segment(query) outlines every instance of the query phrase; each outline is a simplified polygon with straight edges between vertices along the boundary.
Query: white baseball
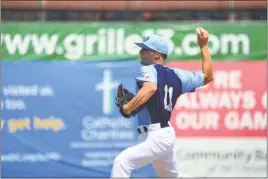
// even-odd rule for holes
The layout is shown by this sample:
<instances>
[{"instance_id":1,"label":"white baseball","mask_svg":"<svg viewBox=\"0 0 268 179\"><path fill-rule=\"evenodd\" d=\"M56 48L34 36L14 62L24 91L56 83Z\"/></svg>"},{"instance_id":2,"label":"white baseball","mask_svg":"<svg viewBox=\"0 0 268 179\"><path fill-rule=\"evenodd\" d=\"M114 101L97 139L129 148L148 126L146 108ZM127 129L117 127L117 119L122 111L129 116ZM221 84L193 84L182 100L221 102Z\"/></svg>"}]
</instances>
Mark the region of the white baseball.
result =
<instances>
[{"instance_id":1,"label":"white baseball","mask_svg":"<svg viewBox=\"0 0 268 179\"><path fill-rule=\"evenodd\" d=\"M200 32L200 27L197 27L199 28L195 28L197 29L195 30L198 35Z\"/></svg>"},{"instance_id":2,"label":"white baseball","mask_svg":"<svg viewBox=\"0 0 268 179\"><path fill-rule=\"evenodd\" d=\"M205 31L204 30L202 27L198 27L197 29L196 27L196 32L198 35L202 34L200 33Z\"/></svg>"}]
</instances>

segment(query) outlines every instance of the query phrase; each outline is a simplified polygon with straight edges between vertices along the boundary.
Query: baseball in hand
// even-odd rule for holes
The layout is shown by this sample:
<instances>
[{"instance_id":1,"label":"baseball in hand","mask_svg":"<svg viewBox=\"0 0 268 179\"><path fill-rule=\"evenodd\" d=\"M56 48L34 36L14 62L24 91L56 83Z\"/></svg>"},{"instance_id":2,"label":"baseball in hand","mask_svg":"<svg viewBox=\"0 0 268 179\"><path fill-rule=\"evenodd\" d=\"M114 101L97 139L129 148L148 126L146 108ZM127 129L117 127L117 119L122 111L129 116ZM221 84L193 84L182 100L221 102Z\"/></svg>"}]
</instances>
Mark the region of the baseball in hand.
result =
<instances>
[{"instance_id":1,"label":"baseball in hand","mask_svg":"<svg viewBox=\"0 0 268 179\"><path fill-rule=\"evenodd\" d=\"M208 31L207 31L201 27L197 27L199 28L196 28L196 31L198 43L200 47L202 47L208 44L208 35L209 37Z\"/></svg>"}]
</instances>

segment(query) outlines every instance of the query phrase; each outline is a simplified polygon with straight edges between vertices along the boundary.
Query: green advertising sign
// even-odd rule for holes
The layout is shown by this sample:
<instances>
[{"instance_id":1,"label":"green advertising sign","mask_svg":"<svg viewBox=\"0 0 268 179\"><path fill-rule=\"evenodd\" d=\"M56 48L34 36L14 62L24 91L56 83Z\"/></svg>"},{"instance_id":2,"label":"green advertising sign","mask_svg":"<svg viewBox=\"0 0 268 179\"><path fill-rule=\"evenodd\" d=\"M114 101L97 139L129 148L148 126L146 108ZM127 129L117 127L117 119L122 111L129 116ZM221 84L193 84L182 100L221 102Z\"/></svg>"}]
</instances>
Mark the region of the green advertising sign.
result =
<instances>
[{"instance_id":1,"label":"green advertising sign","mask_svg":"<svg viewBox=\"0 0 268 179\"><path fill-rule=\"evenodd\" d=\"M41 59L48 60L116 60L139 59L139 48L135 46L134 42L141 42L146 36L156 33L165 36L169 41L170 49L169 60L196 60L201 58L200 51L196 39L195 28L201 26L210 32L209 43L211 53L214 60L262 60L266 59L266 51L267 47L266 42L266 23L239 23L234 24L222 23L183 24L179 23L63 23L3 23L2 28L1 39L2 59L9 60L37 60Z\"/></svg>"}]
</instances>

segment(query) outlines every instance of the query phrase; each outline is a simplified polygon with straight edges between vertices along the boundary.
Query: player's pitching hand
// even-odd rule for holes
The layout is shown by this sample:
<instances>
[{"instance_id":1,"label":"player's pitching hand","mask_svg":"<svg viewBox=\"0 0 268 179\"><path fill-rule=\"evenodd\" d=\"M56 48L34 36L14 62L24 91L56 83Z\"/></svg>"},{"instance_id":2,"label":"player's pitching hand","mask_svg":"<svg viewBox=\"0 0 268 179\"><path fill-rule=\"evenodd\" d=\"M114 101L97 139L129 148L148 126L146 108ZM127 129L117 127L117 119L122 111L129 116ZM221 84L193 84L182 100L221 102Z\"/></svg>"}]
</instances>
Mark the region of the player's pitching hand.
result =
<instances>
[{"instance_id":1,"label":"player's pitching hand","mask_svg":"<svg viewBox=\"0 0 268 179\"><path fill-rule=\"evenodd\" d=\"M197 37L198 43L200 47L201 48L207 45L208 43L208 39L209 35L208 31L207 31L201 27L197 27L199 28L196 28Z\"/></svg>"}]
</instances>

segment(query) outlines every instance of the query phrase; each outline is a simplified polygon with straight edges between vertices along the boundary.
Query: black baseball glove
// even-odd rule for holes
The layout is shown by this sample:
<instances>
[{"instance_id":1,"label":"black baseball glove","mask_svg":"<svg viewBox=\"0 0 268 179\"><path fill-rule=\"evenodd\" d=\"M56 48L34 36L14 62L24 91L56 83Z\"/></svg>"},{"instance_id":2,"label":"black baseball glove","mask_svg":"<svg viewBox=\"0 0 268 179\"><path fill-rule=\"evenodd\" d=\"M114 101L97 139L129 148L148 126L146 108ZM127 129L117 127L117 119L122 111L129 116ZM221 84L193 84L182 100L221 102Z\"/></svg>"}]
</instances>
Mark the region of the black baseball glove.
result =
<instances>
[{"instance_id":1,"label":"black baseball glove","mask_svg":"<svg viewBox=\"0 0 268 179\"><path fill-rule=\"evenodd\" d=\"M136 114L130 113L132 114L124 114L122 110L122 107L130 101L135 97L135 95L126 89L124 88L123 84L120 84L118 87L117 95L116 100L116 104L119 109L121 114L126 118L129 118L135 115Z\"/></svg>"}]
</instances>

